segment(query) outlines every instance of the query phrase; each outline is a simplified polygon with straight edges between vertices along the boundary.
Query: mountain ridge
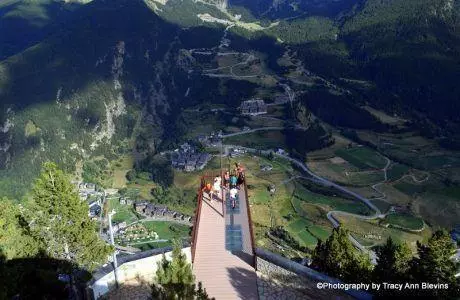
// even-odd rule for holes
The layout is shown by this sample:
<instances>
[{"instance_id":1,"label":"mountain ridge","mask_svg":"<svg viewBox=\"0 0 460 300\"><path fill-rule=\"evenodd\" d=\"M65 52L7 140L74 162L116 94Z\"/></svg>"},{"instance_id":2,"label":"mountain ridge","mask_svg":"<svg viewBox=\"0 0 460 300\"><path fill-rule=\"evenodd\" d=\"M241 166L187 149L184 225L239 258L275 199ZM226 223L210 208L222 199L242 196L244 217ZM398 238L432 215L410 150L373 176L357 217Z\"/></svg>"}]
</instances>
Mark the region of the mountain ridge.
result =
<instances>
[{"instance_id":1,"label":"mountain ridge","mask_svg":"<svg viewBox=\"0 0 460 300\"><path fill-rule=\"evenodd\" d=\"M19 176L24 188L31 174L38 171L39 162L48 159L57 159L72 171L78 161L103 154L113 159L121 152L137 151L132 143L141 144L142 152L155 151L160 147L164 149L180 140L187 130L179 107L223 103L236 108L241 100L266 87L236 78L229 80L202 76L203 65L190 55L189 49L218 45L227 26L203 22L196 15L205 12L223 19L238 5L249 4L244 1L229 1L227 7L221 2L185 1L156 1L156 9L151 7L152 0L117 1L93 0L72 12L72 22L62 23L62 27L33 46L0 62L1 130L0 134L2 166L0 177L7 181L2 186L10 190L10 178L15 171L24 172L28 161L34 161L32 169ZM385 130L362 106L369 105L408 117L417 126L433 137L446 136L454 142L459 129L455 97L460 94L454 81L440 80L441 69L448 76L453 78L459 73L455 56L458 51L458 1L443 0L439 10L447 23L437 28L435 18L422 30L413 26L408 8L413 7L398 0L383 4L373 0L367 0L364 5L347 8L343 14L354 13L339 21L317 16L282 21L271 27L261 19L253 22L264 28L254 35L243 27L227 28L232 50L244 52L257 52L266 56L268 74L298 74L313 78L314 87L303 91L301 111L308 115L296 117L307 121L311 112L336 126ZM447 34L435 39L431 47L434 59L415 60L409 58L416 53L413 47L419 43L430 46L425 40L401 41L394 37L394 28L398 29L402 38L413 31L432 42L433 28ZM376 28L390 41L384 47L375 41L374 25L368 24L369 16L378 15L379 11L393 14L396 18L382 17L387 27ZM435 73L424 78L406 79L414 66L421 70L419 77L435 66ZM288 53L303 66L281 66L277 63ZM386 56L395 45L401 48L400 55ZM350 120L354 114L361 116L362 125ZM351 113L338 116L331 114L334 109ZM425 0L416 7L430 6L433 1ZM442 102L432 102L440 95L445 95ZM63 132L59 130L60 122L67 125ZM450 44L450 50L443 53L443 47ZM393 71L389 66L396 65L402 68ZM56 117L47 120L49 110ZM450 120L444 121L444 115L450 116ZM284 35L285 42L278 39ZM333 85L335 93L329 92ZM364 88L360 81L367 82ZM442 54L444 60L436 58ZM237 90L229 86L240 86ZM249 19L243 23L251 24Z\"/></svg>"}]
</instances>

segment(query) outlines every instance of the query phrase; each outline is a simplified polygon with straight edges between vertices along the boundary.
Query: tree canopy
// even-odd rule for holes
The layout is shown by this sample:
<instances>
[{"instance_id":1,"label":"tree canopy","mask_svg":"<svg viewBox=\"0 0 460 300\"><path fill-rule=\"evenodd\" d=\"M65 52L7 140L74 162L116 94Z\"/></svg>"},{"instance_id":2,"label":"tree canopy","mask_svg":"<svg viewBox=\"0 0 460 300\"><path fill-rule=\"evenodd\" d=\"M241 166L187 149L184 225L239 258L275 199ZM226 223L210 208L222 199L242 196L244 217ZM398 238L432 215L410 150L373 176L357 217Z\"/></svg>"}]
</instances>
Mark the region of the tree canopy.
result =
<instances>
[{"instance_id":1,"label":"tree canopy","mask_svg":"<svg viewBox=\"0 0 460 300\"><path fill-rule=\"evenodd\" d=\"M158 264L158 268L156 274L155 282L152 286L152 295L153 299L168 300L173 300L177 299L184 300L205 300L210 299L207 294L205 289L202 288L201 281L196 289L195 281L195 277L192 272L192 268L185 255L182 251L181 243L179 241L175 241L174 243L171 260L168 260L164 254L162 260Z\"/></svg>"},{"instance_id":2,"label":"tree canopy","mask_svg":"<svg viewBox=\"0 0 460 300\"><path fill-rule=\"evenodd\" d=\"M52 258L67 260L91 270L105 260L111 251L111 247L105 243L99 238L95 229L95 223L88 218L88 208L86 203L82 202L75 188L71 183L67 175L54 164L49 162L44 164L41 174L36 180L32 190L32 199L28 213L31 235L37 240L44 245L44 251Z\"/></svg>"},{"instance_id":3,"label":"tree canopy","mask_svg":"<svg viewBox=\"0 0 460 300\"><path fill-rule=\"evenodd\" d=\"M370 278L370 273L372 266L369 258L356 251L349 239L349 232L340 226L333 229L332 233L325 243L324 243L319 240L313 254L313 265L320 270L334 277L346 280L353 280L358 275L361 281L368 281Z\"/></svg>"},{"instance_id":4,"label":"tree canopy","mask_svg":"<svg viewBox=\"0 0 460 300\"><path fill-rule=\"evenodd\" d=\"M414 283L447 284L448 288L444 289L407 289L397 290L383 289L374 292L383 299L390 297L407 295L412 296L416 295L438 299L453 299L460 294L460 279L455 277L459 269L459 264L453 260L456 248L449 235L446 231L441 230L435 231L426 244L417 241L417 256L413 255L408 245L404 243L399 244L389 237L385 244L376 249L377 263L373 268L368 257L359 253L353 246L349 239L348 231L339 226L333 230L332 234L325 243L319 241L313 255L312 265L320 271L347 282L361 282L372 281L378 283L384 282L391 283Z\"/></svg>"},{"instance_id":5,"label":"tree canopy","mask_svg":"<svg viewBox=\"0 0 460 300\"><path fill-rule=\"evenodd\" d=\"M458 271L459 263L454 261L452 258L455 253L456 248L447 232L443 230L437 230L428 241L427 244L417 243L417 257L414 257L411 263L411 273L415 280L422 282L448 284L449 288L448 290L440 289L435 289L424 291L424 295L430 295L434 297L450 298L460 295L460 279L455 277L455 275Z\"/></svg>"},{"instance_id":6,"label":"tree canopy","mask_svg":"<svg viewBox=\"0 0 460 300\"><path fill-rule=\"evenodd\" d=\"M377 264L374 270L374 277L377 279L391 278L395 281L400 281L405 278L410 266L410 261L412 258L412 254L409 248L406 243L400 244L396 244L390 236L385 244L376 250L377 256Z\"/></svg>"},{"instance_id":7,"label":"tree canopy","mask_svg":"<svg viewBox=\"0 0 460 300\"><path fill-rule=\"evenodd\" d=\"M6 259L10 259L18 257L30 257L35 255L39 252L40 244L33 237L29 235L29 229L26 222L21 214L19 207L7 199L0 199L0 250Z\"/></svg>"}]
</instances>

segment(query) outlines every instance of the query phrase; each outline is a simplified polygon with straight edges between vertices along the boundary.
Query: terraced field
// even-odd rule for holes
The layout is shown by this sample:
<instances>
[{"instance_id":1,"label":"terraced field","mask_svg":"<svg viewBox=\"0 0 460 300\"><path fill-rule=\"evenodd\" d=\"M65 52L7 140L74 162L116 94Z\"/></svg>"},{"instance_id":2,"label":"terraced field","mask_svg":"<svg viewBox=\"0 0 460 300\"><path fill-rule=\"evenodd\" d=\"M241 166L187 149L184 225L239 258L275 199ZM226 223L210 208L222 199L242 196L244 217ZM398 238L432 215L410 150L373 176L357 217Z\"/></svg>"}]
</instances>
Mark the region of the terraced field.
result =
<instances>
[{"instance_id":1,"label":"terraced field","mask_svg":"<svg viewBox=\"0 0 460 300\"><path fill-rule=\"evenodd\" d=\"M408 214L393 213L388 215L385 219L386 222L391 225L396 226L410 230L419 230L423 228L424 224L423 220L421 218Z\"/></svg>"},{"instance_id":2,"label":"terraced field","mask_svg":"<svg viewBox=\"0 0 460 300\"><path fill-rule=\"evenodd\" d=\"M314 193L304 188L301 184L296 185L296 190L294 194L294 198L313 204L320 206L327 210L339 210L352 213L361 214L369 214L370 212L369 208L361 202L344 199L339 197L325 196L320 194Z\"/></svg>"},{"instance_id":3,"label":"terraced field","mask_svg":"<svg viewBox=\"0 0 460 300\"><path fill-rule=\"evenodd\" d=\"M377 220L364 220L348 216L337 216L338 219L344 227L350 230L354 237L370 246L380 245L386 242L387 238L390 237L397 242L406 242L414 252L416 249L416 240L425 241L431 235L431 231L429 228L425 228L421 233L410 233L396 228L380 226Z\"/></svg>"},{"instance_id":4,"label":"terraced field","mask_svg":"<svg viewBox=\"0 0 460 300\"><path fill-rule=\"evenodd\" d=\"M341 149L336 151L336 155L342 158L360 169L365 170L379 169L383 169L387 163L385 158L376 152L366 147L354 147L347 149Z\"/></svg>"},{"instance_id":5,"label":"terraced field","mask_svg":"<svg viewBox=\"0 0 460 300\"><path fill-rule=\"evenodd\" d=\"M311 249L314 249L319 239L325 241L329 236L332 230L330 227L317 225L310 221L304 218L297 218L289 224L286 228L298 241L301 245Z\"/></svg>"}]
</instances>

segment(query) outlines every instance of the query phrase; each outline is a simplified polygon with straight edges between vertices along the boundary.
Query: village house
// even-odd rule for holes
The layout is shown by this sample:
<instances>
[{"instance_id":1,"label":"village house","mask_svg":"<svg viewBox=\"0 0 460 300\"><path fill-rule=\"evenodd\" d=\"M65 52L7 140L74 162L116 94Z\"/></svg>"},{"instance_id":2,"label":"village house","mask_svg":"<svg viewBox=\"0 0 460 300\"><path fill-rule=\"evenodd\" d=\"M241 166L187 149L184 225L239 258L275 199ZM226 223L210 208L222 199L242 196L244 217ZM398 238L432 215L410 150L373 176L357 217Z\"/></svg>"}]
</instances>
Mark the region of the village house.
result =
<instances>
[{"instance_id":1,"label":"village house","mask_svg":"<svg viewBox=\"0 0 460 300\"><path fill-rule=\"evenodd\" d=\"M281 155L288 155L288 153L283 149L279 148L276 150L276 154Z\"/></svg>"},{"instance_id":2,"label":"village house","mask_svg":"<svg viewBox=\"0 0 460 300\"><path fill-rule=\"evenodd\" d=\"M257 115L266 114L267 112L267 106L264 101L265 100L257 99L250 99L252 100L247 100L242 103L240 107L240 108L242 115L249 115L253 116Z\"/></svg>"},{"instance_id":3,"label":"village house","mask_svg":"<svg viewBox=\"0 0 460 300\"><path fill-rule=\"evenodd\" d=\"M268 172L266 171L271 171L273 168L273 166L269 164L264 164L266 165L261 165L261 171Z\"/></svg>"},{"instance_id":4,"label":"village house","mask_svg":"<svg viewBox=\"0 0 460 300\"><path fill-rule=\"evenodd\" d=\"M113 233L115 233L126 228L127 227L127 223L126 222L123 222L114 224L113 225L112 227Z\"/></svg>"},{"instance_id":5,"label":"village house","mask_svg":"<svg viewBox=\"0 0 460 300\"><path fill-rule=\"evenodd\" d=\"M211 155L207 153L202 153L199 158L196 164L196 169L200 170L204 169L204 168L207 164L211 158Z\"/></svg>"},{"instance_id":6,"label":"village house","mask_svg":"<svg viewBox=\"0 0 460 300\"><path fill-rule=\"evenodd\" d=\"M95 218L99 216L102 210L101 206L97 204L90 206L89 210L88 215L90 218Z\"/></svg>"},{"instance_id":7,"label":"village house","mask_svg":"<svg viewBox=\"0 0 460 300\"><path fill-rule=\"evenodd\" d=\"M91 192L95 192L96 190L96 184L92 183L85 183L83 182L79 184L79 190L84 191Z\"/></svg>"},{"instance_id":8,"label":"village house","mask_svg":"<svg viewBox=\"0 0 460 300\"><path fill-rule=\"evenodd\" d=\"M172 167L179 170L183 170L187 172L191 172L197 170L201 170L204 168L211 158L211 156L207 153L202 153L196 152L196 149L192 147L187 143L181 146L181 148L174 152L171 156L171 163Z\"/></svg>"},{"instance_id":9,"label":"village house","mask_svg":"<svg viewBox=\"0 0 460 300\"><path fill-rule=\"evenodd\" d=\"M100 207L102 204L102 198L100 197L93 197L89 199L88 200L88 206L91 207L95 205L99 205Z\"/></svg>"},{"instance_id":10,"label":"village house","mask_svg":"<svg viewBox=\"0 0 460 300\"><path fill-rule=\"evenodd\" d=\"M234 148L232 149L231 149L230 153L230 157L235 158L233 157L238 157L244 154L245 152L246 154L246 151L242 149L238 148Z\"/></svg>"},{"instance_id":11,"label":"village house","mask_svg":"<svg viewBox=\"0 0 460 300\"><path fill-rule=\"evenodd\" d=\"M104 196L104 192L97 191L97 187L95 183L74 182L77 188L79 196L82 201L86 201L90 198L97 197L102 197Z\"/></svg>"},{"instance_id":12,"label":"village house","mask_svg":"<svg viewBox=\"0 0 460 300\"><path fill-rule=\"evenodd\" d=\"M119 198L119 201L121 205L131 205L133 204L133 200L129 199L131 198L123 197L123 196Z\"/></svg>"},{"instance_id":13,"label":"village house","mask_svg":"<svg viewBox=\"0 0 460 300\"><path fill-rule=\"evenodd\" d=\"M147 201L136 201L134 204L134 208L137 213L143 213L148 203Z\"/></svg>"}]
</instances>

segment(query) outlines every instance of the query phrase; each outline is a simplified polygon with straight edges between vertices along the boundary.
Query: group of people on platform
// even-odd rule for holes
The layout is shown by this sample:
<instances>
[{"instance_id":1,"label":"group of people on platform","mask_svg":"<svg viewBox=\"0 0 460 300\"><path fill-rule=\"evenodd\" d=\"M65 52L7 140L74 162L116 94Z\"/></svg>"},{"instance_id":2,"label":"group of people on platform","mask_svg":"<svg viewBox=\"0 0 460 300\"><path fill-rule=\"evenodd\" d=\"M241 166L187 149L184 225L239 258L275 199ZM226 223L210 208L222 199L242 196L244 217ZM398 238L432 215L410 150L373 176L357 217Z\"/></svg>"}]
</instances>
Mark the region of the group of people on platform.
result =
<instances>
[{"instance_id":1,"label":"group of people on platform","mask_svg":"<svg viewBox=\"0 0 460 300\"><path fill-rule=\"evenodd\" d=\"M240 185L244 183L245 177L244 169L241 164L235 162L235 167L234 172L230 173L230 171L226 171L223 177L223 183L220 174L214 178L213 185L209 182L206 183L203 188L203 191L209 194L210 201L214 200L212 196L221 194L221 187L229 190L230 198L232 202L232 208L234 209L236 205L236 200L238 192Z\"/></svg>"}]
</instances>

